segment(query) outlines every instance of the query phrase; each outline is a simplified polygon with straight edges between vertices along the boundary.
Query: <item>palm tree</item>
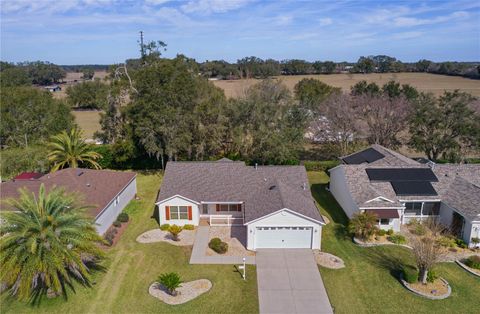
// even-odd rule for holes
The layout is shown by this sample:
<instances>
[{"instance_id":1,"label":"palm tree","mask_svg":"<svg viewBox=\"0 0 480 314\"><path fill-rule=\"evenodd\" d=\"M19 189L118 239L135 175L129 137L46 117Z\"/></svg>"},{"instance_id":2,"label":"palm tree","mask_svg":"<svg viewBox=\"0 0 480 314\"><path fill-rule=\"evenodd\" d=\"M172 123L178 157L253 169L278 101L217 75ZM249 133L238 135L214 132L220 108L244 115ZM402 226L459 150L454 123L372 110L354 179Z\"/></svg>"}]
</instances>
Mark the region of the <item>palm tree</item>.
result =
<instances>
[{"instance_id":1,"label":"palm tree","mask_svg":"<svg viewBox=\"0 0 480 314\"><path fill-rule=\"evenodd\" d=\"M101 169L101 167L96 160L102 158L102 155L92 150L88 144L82 139L82 132L74 127L70 132L65 131L52 137L49 146L50 152L48 155L48 159L55 164L54 165L51 172L53 172L66 167L77 168L80 163L84 165L90 166L96 169Z\"/></svg>"},{"instance_id":2,"label":"palm tree","mask_svg":"<svg viewBox=\"0 0 480 314\"><path fill-rule=\"evenodd\" d=\"M364 240L368 240L376 232L377 228L377 224L378 216L371 212L366 211L366 212L359 213L355 214L353 218L350 220L348 228L350 232L356 234L354 235Z\"/></svg>"},{"instance_id":3,"label":"palm tree","mask_svg":"<svg viewBox=\"0 0 480 314\"><path fill-rule=\"evenodd\" d=\"M39 188L37 196L25 189L20 189L20 197L16 199L8 199L7 204L14 210L2 213L3 222L0 227L0 246L2 250L0 257L0 281L8 286L12 294L23 300L30 299L46 292L58 295L65 291L65 286L71 286L74 280L78 281L89 287L91 278L90 265L94 265L101 260L104 255L98 244L103 243L101 236L97 234L92 220L84 215L85 207L78 207L75 195L66 193L61 189L54 187L47 193L43 184Z\"/></svg>"}]
</instances>

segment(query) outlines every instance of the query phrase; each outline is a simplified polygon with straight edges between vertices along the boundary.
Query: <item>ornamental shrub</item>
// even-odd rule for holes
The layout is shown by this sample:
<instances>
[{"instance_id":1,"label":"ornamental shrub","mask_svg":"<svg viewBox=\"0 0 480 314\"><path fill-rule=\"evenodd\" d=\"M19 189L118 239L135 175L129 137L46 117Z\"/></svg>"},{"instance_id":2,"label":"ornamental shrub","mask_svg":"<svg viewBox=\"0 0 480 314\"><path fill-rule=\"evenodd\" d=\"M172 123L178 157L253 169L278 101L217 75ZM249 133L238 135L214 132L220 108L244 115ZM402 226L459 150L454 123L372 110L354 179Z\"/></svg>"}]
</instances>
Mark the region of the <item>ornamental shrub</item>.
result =
<instances>
[{"instance_id":1,"label":"ornamental shrub","mask_svg":"<svg viewBox=\"0 0 480 314\"><path fill-rule=\"evenodd\" d=\"M388 235L390 236L394 234L394 230L392 229L390 229L387 231L387 235Z\"/></svg>"},{"instance_id":2,"label":"ornamental shrub","mask_svg":"<svg viewBox=\"0 0 480 314\"><path fill-rule=\"evenodd\" d=\"M377 235L380 236L385 236L387 233L387 231L383 229L378 229L377 231Z\"/></svg>"},{"instance_id":3,"label":"ornamental shrub","mask_svg":"<svg viewBox=\"0 0 480 314\"><path fill-rule=\"evenodd\" d=\"M414 267L405 265L402 269L402 271L403 279L408 283L412 284L417 282L419 277L419 273L417 269Z\"/></svg>"},{"instance_id":4,"label":"ornamental shrub","mask_svg":"<svg viewBox=\"0 0 480 314\"><path fill-rule=\"evenodd\" d=\"M476 269L480 269L480 256L478 255L471 255L465 262L465 264L469 267Z\"/></svg>"},{"instance_id":5,"label":"ornamental shrub","mask_svg":"<svg viewBox=\"0 0 480 314\"><path fill-rule=\"evenodd\" d=\"M433 270L429 270L427 274L427 282L431 283L435 281L438 277L437 273L432 269Z\"/></svg>"},{"instance_id":6,"label":"ornamental shrub","mask_svg":"<svg viewBox=\"0 0 480 314\"><path fill-rule=\"evenodd\" d=\"M182 282L179 275L176 273L173 272L169 273L165 273L160 275L158 279L159 283L164 286L172 296L176 296L177 294L176 289L180 287Z\"/></svg>"},{"instance_id":7,"label":"ornamental shrub","mask_svg":"<svg viewBox=\"0 0 480 314\"><path fill-rule=\"evenodd\" d=\"M113 222L113 226L117 227L121 227L122 223L119 221L117 220Z\"/></svg>"},{"instance_id":8,"label":"ornamental shrub","mask_svg":"<svg viewBox=\"0 0 480 314\"><path fill-rule=\"evenodd\" d=\"M168 224L163 224L160 226L160 230L165 231L167 231L169 229L170 225Z\"/></svg>"},{"instance_id":9,"label":"ornamental shrub","mask_svg":"<svg viewBox=\"0 0 480 314\"><path fill-rule=\"evenodd\" d=\"M214 238L210 240L209 245L210 248L217 253L222 254L226 253L228 249L228 244L224 242L222 242L220 238Z\"/></svg>"},{"instance_id":10,"label":"ornamental shrub","mask_svg":"<svg viewBox=\"0 0 480 314\"><path fill-rule=\"evenodd\" d=\"M194 230L195 227L191 224L185 224L183 227L184 230Z\"/></svg>"},{"instance_id":11,"label":"ornamental shrub","mask_svg":"<svg viewBox=\"0 0 480 314\"><path fill-rule=\"evenodd\" d=\"M406 243L406 239L403 235L397 234L398 235L393 235L388 237L387 239L391 242L397 244L404 244Z\"/></svg>"},{"instance_id":12,"label":"ornamental shrub","mask_svg":"<svg viewBox=\"0 0 480 314\"><path fill-rule=\"evenodd\" d=\"M123 212L122 213L121 212L117 218L118 221L123 222L121 223L127 222L129 221L129 217L127 213Z\"/></svg>"}]
</instances>

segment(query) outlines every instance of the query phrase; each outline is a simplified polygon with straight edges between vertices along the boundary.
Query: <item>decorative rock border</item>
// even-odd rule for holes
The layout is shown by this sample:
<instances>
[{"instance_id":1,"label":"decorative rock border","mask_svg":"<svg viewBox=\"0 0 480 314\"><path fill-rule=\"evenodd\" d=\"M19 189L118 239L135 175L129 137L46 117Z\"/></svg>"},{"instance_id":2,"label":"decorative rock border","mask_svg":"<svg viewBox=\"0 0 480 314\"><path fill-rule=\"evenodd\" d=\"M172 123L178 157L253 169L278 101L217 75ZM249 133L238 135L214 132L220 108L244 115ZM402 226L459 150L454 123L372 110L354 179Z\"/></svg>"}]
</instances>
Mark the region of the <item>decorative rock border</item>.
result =
<instances>
[{"instance_id":1,"label":"decorative rock border","mask_svg":"<svg viewBox=\"0 0 480 314\"><path fill-rule=\"evenodd\" d=\"M480 274L477 273L471 270L471 268L467 266L467 265L463 263L459 260L454 261L461 267L467 271L475 276L480 277Z\"/></svg>"},{"instance_id":2,"label":"decorative rock border","mask_svg":"<svg viewBox=\"0 0 480 314\"><path fill-rule=\"evenodd\" d=\"M405 288L410 291L420 296L433 300L440 300L448 298L451 294L451 287L448 282L444 279L439 277L439 281L440 280L447 285L447 290L448 290L446 294L439 296L434 296L425 294L419 291L414 289L410 286L408 282L406 282L401 276L400 281Z\"/></svg>"},{"instance_id":3,"label":"decorative rock border","mask_svg":"<svg viewBox=\"0 0 480 314\"><path fill-rule=\"evenodd\" d=\"M176 305L185 303L190 301L209 291L211 289L212 285L211 281L204 279L200 279L198 280L182 283L180 287L176 289L178 295L174 296L170 295L164 287L160 283L156 282L152 283L149 288L149 294L154 297L170 305Z\"/></svg>"},{"instance_id":4,"label":"decorative rock border","mask_svg":"<svg viewBox=\"0 0 480 314\"><path fill-rule=\"evenodd\" d=\"M380 243L370 243L364 242L361 240L355 237L353 237L353 242L357 245L363 247L371 247L387 245L391 245L404 247L410 249L414 249L410 246L405 244L398 244L390 242Z\"/></svg>"}]
</instances>

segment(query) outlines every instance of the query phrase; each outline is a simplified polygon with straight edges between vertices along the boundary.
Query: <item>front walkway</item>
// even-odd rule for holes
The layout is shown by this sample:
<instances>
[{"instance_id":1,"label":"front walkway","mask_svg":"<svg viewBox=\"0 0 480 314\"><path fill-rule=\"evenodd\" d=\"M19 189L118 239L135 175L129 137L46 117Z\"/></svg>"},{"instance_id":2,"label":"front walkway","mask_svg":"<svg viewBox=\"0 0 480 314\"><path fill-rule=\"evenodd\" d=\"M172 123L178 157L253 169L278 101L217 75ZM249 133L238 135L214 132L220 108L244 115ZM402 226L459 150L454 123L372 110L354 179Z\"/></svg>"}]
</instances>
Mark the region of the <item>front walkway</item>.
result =
<instances>
[{"instance_id":1,"label":"front walkway","mask_svg":"<svg viewBox=\"0 0 480 314\"><path fill-rule=\"evenodd\" d=\"M280 313L333 313L325 288L316 263L311 250L307 249L265 249L257 251L256 259L256 263L260 311L261 314Z\"/></svg>"},{"instance_id":2,"label":"front walkway","mask_svg":"<svg viewBox=\"0 0 480 314\"><path fill-rule=\"evenodd\" d=\"M206 255L209 239L209 226L198 226L190 260L190 264L243 264L243 259L242 261L243 256L224 256L220 255L210 256ZM247 264L255 264L255 256L245 256Z\"/></svg>"}]
</instances>

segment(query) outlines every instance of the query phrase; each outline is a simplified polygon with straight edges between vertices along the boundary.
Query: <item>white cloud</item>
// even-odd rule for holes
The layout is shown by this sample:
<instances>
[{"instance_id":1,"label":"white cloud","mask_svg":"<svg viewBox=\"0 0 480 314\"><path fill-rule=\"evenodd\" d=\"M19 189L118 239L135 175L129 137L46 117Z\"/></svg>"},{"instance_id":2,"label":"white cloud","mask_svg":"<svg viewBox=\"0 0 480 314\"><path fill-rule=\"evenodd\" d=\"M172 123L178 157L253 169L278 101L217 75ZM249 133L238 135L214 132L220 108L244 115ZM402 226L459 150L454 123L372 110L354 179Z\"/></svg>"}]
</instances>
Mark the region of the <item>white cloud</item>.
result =
<instances>
[{"instance_id":1,"label":"white cloud","mask_svg":"<svg viewBox=\"0 0 480 314\"><path fill-rule=\"evenodd\" d=\"M334 21L330 18L322 18L320 19L319 20L319 24L320 26L324 26L331 25L333 22Z\"/></svg>"},{"instance_id":2,"label":"white cloud","mask_svg":"<svg viewBox=\"0 0 480 314\"><path fill-rule=\"evenodd\" d=\"M449 15L443 16L438 16L434 18L426 19L417 18L411 17L398 17L394 19L395 26L404 27L408 27L434 24L446 22L454 20L459 20L464 19L469 17L468 12L462 11L458 11Z\"/></svg>"},{"instance_id":3,"label":"white cloud","mask_svg":"<svg viewBox=\"0 0 480 314\"><path fill-rule=\"evenodd\" d=\"M187 3L181 6L182 10L187 13L194 13L196 12L205 14L216 13L222 13L237 9L247 4L251 0L192 0Z\"/></svg>"},{"instance_id":4,"label":"white cloud","mask_svg":"<svg viewBox=\"0 0 480 314\"><path fill-rule=\"evenodd\" d=\"M3 13L52 13L65 12L74 9L81 9L87 7L104 6L112 3L116 0L67 0L61 1L39 0L2 0L1 8Z\"/></svg>"},{"instance_id":5,"label":"white cloud","mask_svg":"<svg viewBox=\"0 0 480 314\"><path fill-rule=\"evenodd\" d=\"M283 26L291 24L293 20L293 18L292 16L284 15L279 15L281 16L277 16L274 20L274 22L276 25Z\"/></svg>"}]
</instances>

